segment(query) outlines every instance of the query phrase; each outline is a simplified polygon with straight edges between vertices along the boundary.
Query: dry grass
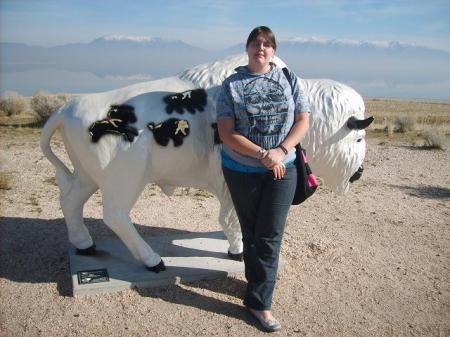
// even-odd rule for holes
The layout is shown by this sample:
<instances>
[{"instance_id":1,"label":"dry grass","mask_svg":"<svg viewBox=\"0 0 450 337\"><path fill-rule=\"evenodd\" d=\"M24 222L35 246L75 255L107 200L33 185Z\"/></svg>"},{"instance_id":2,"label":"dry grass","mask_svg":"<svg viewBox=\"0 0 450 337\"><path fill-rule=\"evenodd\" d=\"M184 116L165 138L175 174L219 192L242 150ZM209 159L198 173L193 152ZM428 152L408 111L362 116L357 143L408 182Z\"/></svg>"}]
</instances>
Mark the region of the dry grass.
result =
<instances>
[{"instance_id":1,"label":"dry grass","mask_svg":"<svg viewBox=\"0 0 450 337\"><path fill-rule=\"evenodd\" d=\"M45 122L50 116L52 114L56 111L67 102L70 96L67 94L62 93L56 94L51 94L44 91L38 91L33 97L30 102L31 107L37 114L42 122Z\"/></svg>"},{"instance_id":2,"label":"dry grass","mask_svg":"<svg viewBox=\"0 0 450 337\"><path fill-rule=\"evenodd\" d=\"M28 198L28 204L32 206L32 211L34 212L41 213L42 211L42 207L41 209L39 201L40 197L35 193L32 193Z\"/></svg>"},{"instance_id":3,"label":"dry grass","mask_svg":"<svg viewBox=\"0 0 450 337\"><path fill-rule=\"evenodd\" d=\"M56 186L58 186L56 180L56 178L54 177L49 177L45 179L44 182L51 185Z\"/></svg>"},{"instance_id":4,"label":"dry grass","mask_svg":"<svg viewBox=\"0 0 450 337\"><path fill-rule=\"evenodd\" d=\"M4 172L0 172L0 190L10 190L12 189L11 174L12 173Z\"/></svg>"},{"instance_id":5,"label":"dry grass","mask_svg":"<svg viewBox=\"0 0 450 337\"><path fill-rule=\"evenodd\" d=\"M424 148L445 150L447 143L447 138L445 134L439 129L434 129L428 128L423 131L421 135L425 141Z\"/></svg>"},{"instance_id":6,"label":"dry grass","mask_svg":"<svg viewBox=\"0 0 450 337\"><path fill-rule=\"evenodd\" d=\"M450 103L440 102L405 101L401 100L372 98L365 98L366 116L374 116L375 120L369 128L368 133L368 137L379 138L386 142L408 142L414 144L423 141L422 132L427 129L434 129L439 128L442 136L445 142L450 135Z\"/></svg>"},{"instance_id":7,"label":"dry grass","mask_svg":"<svg viewBox=\"0 0 450 337\"><path fill-rule=\"evenodd\" d=\"M33 194L29 196L29 204L33 206L39 206L39 202L37 197L33 192Z\"/></svg>"},{"instance_id":8,"label":"dry grass","mask_svg":"<svg viewBox=\"0 0 450 337\"><path fill-rule=\"evenodd\" d=\"M176 196L188 196L193 197L197 199L203 200L203 199L215 197L212 194L207 191L199 189L193 188L177 188L174 194Z\"/></svg>"},{"instance_id":9,"label":"dry grass","mask_svg":"<svg viewBox=\"0 0 450 337\"><path fill-rule=\"evenodd\" d=\"M21 128L40 128L43 124L41 119L33 110L29 109L24 111L17 115L11 115L9 116L0 114L0 126L4 127Z\"/></svg>"},{"instance_id":10,"label":"dry grass","mask_svg":"<svg viewBox=\"0 0 450 337\"><path fill-rule=\"evenodd\" d=\"M6 92L0 99L0 126L29 127L41 127L52 113L68 101L74 94L58 93L54 94L43 91L39 91L33 97L25 97L13 92Z\"/></svg>"},{"instance_id":11,"label":"dry grass","mask_svg":"<svg viewBox=\"0 0 450 337\"><path fill-rule=\"evenodd\" d=\"M390 99L365 98L366 115L372 115L376 117L371 129L384 128L389 124L393 124L396 118L400 116L410 116L415 120L418 128L421 129L426 126L442 125L443 124L450 125L450 103L429 102L415 101L406 101Z\"/></svg>"},{"instance_id":12,"label":"dry grass","mask_svg":"<svg viewBox=\"0 0 450 337\"><path fill-rule=\"evenodd\" d=\"M24 97L19 94L19 93L11 91L6 91L0 98L0 116L13 116L21 114L25 111L29 110L29 101Z\"/></svg>"},{"instance_id":13,"label":"dry grass","mask_svg":"<svg viewBox=\"0 0 450 337\"><path fill-rule=\"evenodd\" d=\"M416 122L414 117L412 116L407 115L403 115L395 118L393 130L395 132L400 132L404 133L410 131L414 131L416 128Z\"/></svg>"}]
</instances>

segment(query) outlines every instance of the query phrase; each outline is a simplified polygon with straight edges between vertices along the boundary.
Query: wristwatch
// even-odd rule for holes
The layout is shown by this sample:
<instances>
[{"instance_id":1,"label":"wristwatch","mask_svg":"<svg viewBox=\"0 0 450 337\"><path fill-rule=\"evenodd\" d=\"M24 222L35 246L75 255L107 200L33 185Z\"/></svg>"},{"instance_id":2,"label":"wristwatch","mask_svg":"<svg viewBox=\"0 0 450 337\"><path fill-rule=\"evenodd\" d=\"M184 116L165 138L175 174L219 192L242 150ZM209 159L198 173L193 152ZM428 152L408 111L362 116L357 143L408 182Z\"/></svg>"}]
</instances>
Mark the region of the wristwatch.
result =
<instances>
[{"instance_id":1,"label":"wristwatch","mask_svg":"<svg viewBox=\"0 0 450 337\"><path fill-rule=\"evenodd\" d=\"M261 148L258 150L259 160L260 160L262 159L266 151L265 149Z\"/></svg>"}]
</instances>

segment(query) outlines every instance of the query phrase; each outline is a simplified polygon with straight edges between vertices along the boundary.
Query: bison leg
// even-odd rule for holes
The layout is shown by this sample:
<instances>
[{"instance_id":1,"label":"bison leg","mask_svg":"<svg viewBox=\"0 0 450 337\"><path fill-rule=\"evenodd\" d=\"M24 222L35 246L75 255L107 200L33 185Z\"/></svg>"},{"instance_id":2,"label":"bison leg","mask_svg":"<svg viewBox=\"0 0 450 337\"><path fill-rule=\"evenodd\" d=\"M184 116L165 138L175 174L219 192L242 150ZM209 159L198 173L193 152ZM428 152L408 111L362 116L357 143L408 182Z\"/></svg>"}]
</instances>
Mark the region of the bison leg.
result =
<instances>
[{"instance_id":1,"label":"bison leg","mask_svg":"<svg viewBox=\"0 0 450 337\"><path fill-rule=\"evenodd\" d=\"M95 183L91 180L76 173L75 172L69 191L60 197L60 202L68 230L69 241L79 250L84 250L93 246L93 241L84 223L83 216L83 207L85 203L89 198L98 188Z\"/></svg>"},{"instance_id":2,"label":"bison leg","mask_svg":"<svg viewBox=\"0 0 450 337\"><path fill-rule=\"evenodd\" d=\"M219 222L229 243L229 256L236 260L240 260L243 252L243 247L242 236L240 226L237 215L234 209L230 196L225 199L220 199L220 205Z\"/></svg>"},{"instance_id":3,"label":"bison leg","mask_svg":"<svg viewBox=\"0 0 450 337\"><path fill-rule=\"evenodd\" d=\"M160 256L152 250L152 249L143 239L137 231L129 216L129 214L134 204L141 193L145 185L143 176L143 172L136 172L139 170L131 170L125 173L123 170L120 172L115 172L112 179L101 188L103 199L103 215L106 225L113 230L124 243L133 255L135 259L144 263L150 270L156 271L165 270L158 267L162 261ZM156 269L151 268L156 267Z\"/></svg>"},{"instance_id":4,"label":"bison leg","mask_svg":"<svg viewBox=\"0 0 450 337\"><path fill-rule=\"evenodd\" d=\"M118 203L114 201L115 197L110 198L108 195L103 198L104 221L118 236L123 241L134 257L136 259L144 263L147 267L151 268L156 266L162 262L161 257L153 251L151 247L147 244L139 234L133 224L129 216L130 209L124 208L120 202Z\"/></svg>"},{"instance_id":5,"label":"bison leg","mask_svg":"<svg viewBox=\"0 0 450 337\"><path fill-rule=\"evenodd\" d=\"M230 193L224 179L222 171L220 167L212 177L212 185L214 188L215 193L220 203L219 222L226 237L229 243L229 256L235 259L240 259L243 252L243 248L242 235L238 218L234 208Z\"/></svg>"},{"instance_id":6,"label":"bison leg","mask_svg":"<svg viewBox=\"0 0 450 337\"><path fill-rule=\"evenodd\" d=\"M218 152L216 152L211 160L209 174L209 185L211 188L211 192L216 195L220 203L219 223L229 243L229 255L231 258L239 260L243 252L243 248L242 235L238 218L233 205L232 199L225 181Z\"/></svg>"}]
</instances>

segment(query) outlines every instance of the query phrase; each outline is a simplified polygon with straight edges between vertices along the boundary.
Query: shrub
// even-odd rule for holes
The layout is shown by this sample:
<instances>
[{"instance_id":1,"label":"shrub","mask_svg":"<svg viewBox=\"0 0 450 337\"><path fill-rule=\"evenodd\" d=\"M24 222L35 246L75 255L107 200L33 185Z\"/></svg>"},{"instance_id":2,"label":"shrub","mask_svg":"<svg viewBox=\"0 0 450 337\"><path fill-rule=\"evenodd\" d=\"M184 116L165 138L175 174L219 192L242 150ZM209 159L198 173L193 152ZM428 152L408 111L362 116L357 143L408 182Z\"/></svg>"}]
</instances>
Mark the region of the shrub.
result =
<instances>
[{"instance_id":1,"label":"shrub","mask_svg":"<svg viewBox=\"0 0 450 337\"><path fill-rule=\"evenodd\" d=\"M394 125L394 131L403 133L409 131L413 131L415 128L416 121L414 117L407 115L402 115L404 116L399 116L395 118Z\"/></svg>"},{"instance_id":2,"label":"shrub","mask_svg":"<svg viewBox=\"0 0 450 337\"><path fill-rule=\"evenodd\" d=\"M0 97L0 109L4 115L8 116L17 115L27 110L28 106L26 99L18 93L13 91L7 91Z\"/></svg>"},{"instance_id":3,"label":"shrub","mask_svg":"<svg viewBox=\"0 0 450 337\"><path fill-rule=\"evenodd\" d=\"M44 91L40 91L35 94L31 100L31 106L36 113L37 113L41 120L41 122L45 122L50 116L53 113L66 103L69 97L65 94L50 94Z\"/></svg>"},{"instance_id":4,"label":"shrub","mask_svg":"<svg viewBox=\"0 0 450 337\"><path fill-rule=\"evenodd\" d=\"M424 147L426 148L435 149L441 149L441 150L445 149L446 143L446 136L445 134L442 130L429 128L424 130L421 134L425 141Z\"/></svg>"}]
</instances>

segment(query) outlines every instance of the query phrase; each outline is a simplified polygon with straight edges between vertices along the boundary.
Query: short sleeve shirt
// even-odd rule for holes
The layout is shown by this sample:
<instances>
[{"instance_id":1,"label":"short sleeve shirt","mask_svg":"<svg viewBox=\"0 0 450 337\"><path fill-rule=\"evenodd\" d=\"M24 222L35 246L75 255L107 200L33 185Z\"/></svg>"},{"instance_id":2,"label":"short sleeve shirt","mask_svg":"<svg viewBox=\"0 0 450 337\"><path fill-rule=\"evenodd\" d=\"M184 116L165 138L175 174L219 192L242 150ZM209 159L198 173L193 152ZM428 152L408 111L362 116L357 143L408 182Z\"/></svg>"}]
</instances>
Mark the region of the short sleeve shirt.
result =
<instances>
[{"instance_id":1,"label":"short sleeve shirt","mask_svg":"<svg viewBox=\"0 0 450 337\"><path fill-rule=\"evenodd\" d=\"M243 66L237 68L235 73L224 81L216 105L217 119L226 118L233 118L235 123L235 130L256 144L266 149L276 148L287 136L293 126L296 113L310 112L309 104L303 92L299 87L296 75L291 72L292 88L282 69L273 64L271 71L263 74L253 74L249 72L247 67ZM257 166L262 165L258 160L238 153L230 149L224 144L223 149L232 159L244 165ZM295 151L291 151L286 158L286 160L295 158Z\"/></svg>"}]
</instances>

